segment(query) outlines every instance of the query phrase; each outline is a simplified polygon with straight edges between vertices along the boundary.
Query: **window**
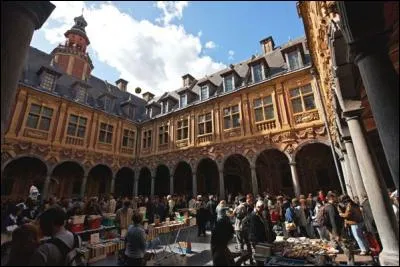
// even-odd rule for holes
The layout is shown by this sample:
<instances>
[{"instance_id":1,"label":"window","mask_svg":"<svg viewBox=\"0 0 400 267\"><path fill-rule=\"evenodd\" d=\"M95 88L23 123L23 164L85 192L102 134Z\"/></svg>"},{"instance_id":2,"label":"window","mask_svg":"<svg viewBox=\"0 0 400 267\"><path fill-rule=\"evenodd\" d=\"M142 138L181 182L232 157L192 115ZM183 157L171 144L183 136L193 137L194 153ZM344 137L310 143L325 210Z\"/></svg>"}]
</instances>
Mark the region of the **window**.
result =
<instances>
[{"instance_id":1,"label":"window","mask_svg":"<svg viewBox=\"0 0 400 267\"><path fill-rule=\"evenodd\" d=\"M183 140L188 139L188 119L186 119L177 122L177 140Z\"/></svg>"},{"instance_id":2,"label":"window","mask_svg":"<svg viewBox=\"0 0 400 267\"><path fill-rule=\"evenodd\" d=\"M109 97L105 96L104 99L104 107L105 111L110 112L111 110L112 101L111 100Z\"/></svg>"},{"instance_id":3,"label":"window","mask_svg":"<svg viewBox=\"0 0 400 267\"><path fill-rule=\"evenodd\" d=\"M112 143L113 127L112 125L104 123L101 123L100 126L99 141L103 143L107 143L110 144Z\"/></svg>"},{"instance_id":4,"label":"window","mask_svg":"<svg viewBox=\"0 0 400 267\"><path fill-rule=\"evenodd\" d=\"M147 148L151 147L152 130L148 130L143 132L143 148Z\"/></svg>"},{"instance_id":5,"label":"window","mask_svg":"<svg viewBox=\"0 0 400 267\"><path fill-rule=\"evenodd\" d=\"M224 129L226 129L235 128L240 126L240 120L239 107L240 106L236 105L235 106L224 108Z\"/></svg>"},{"instance_id":6,"label":"window","mask_svg":"<svg viewBox=\"0 0 400 267\"><path fill-rule=\"evenodd\" d=\"M292 71L293 70L297 69L301 67L299 56L298 49L287 54L288 58L289 67Z\"/></svg>"},{"instance_id":7,"label":"window","mask_svg":"<svg viewBox=\"0 0 400 267\"><path fill-rule=\"evenodd\" d=\"M211 113L206 113L208 114L200 115L198 118L198 135L209 134L207 133L212 133L212 117Z\"/></svg>"},{"instance_id":8,"label":"window","mask_svg":"<svg viewBox=\"0 0 400 267\"><path fill-rule=\"evenodd\" d=\"M85 103L86 101L86 89L81 87L78 87L77 90L76 100L80 102L81 102Z\"/></svg>"},{"instance_id":9,"label":"window","mask_svg":"<svg viewBox=\"0 0 400 267\"><path fill-rule=\"evenodd\" d=\"M45 72L42 77L42 78L40 86L43 88L51 91L53 89L53 85L55 81L55 76L49 73Z\"/></svg>"},{"instance_id":10,"label":"window","mask_svg":"<svg viewBox=\"0 0 400 267\"><path fill-rule=\"evenodd\" d=\"M184 94L180 96L180 107L185 107L187 104L187 94Z\"/></svg>"},{"instance_id":11,"label":"window","mask_svg":"<svg viewBox=\"0 0 400 267\"><path fill-rule=\"evenodd\" d=\"M134 119L135 112L135 108L133 106L129 105L128 104L127 110L127 114L130 119Z\"/></svg>"},{"instance_id":12,"label":"window","mask_svg":"<svg viewBox=\"0 0 400 267\"><path fill-rule=\"evenodd\" d=\"M85 134L87 119L87 118L82 117L74 115L71 114L70 117L68 126L67 131L67 135L75 137L84 138Z\"/></svg>"},{"instance_id":13,"label":"window","mask_svg":"<svg viewBox=\"0 0 400 267\"><path fill-rule=\"evenodd\" d=\"M32 104L28 116L26 126L30 128L37 129L45 131L49 130L53 113L53 109L42 106L36 104Z\"/></svg>"},{"instance_id":14,"label":"window","mask_svg":"<svg viewBox=\"0 0 400 267\"><path fill-rule=\"evenodd\" d=\"M229 75L229 76L224 77L224 91L227 92L232 91L234 89L233 80L233 75Z\"/></svg>"},{"instance_id":15,"label":"window","mask_svg":"<svg viewBox=\"0 0 400 267\"><path fill-rule=\"evenodd\" d=\"M122 147L134 148L135 138L135 132L127 129L124 129L123 134Z\"/></svg>"},{"instance_id":16,"label":"window","mask_svg":"<svg viewBox=\"0 0 400 267\"><path fill-rule=\"evenodd\" d=\"M168 144L169 135L168 126L169 125L164 125L166 126L160 126L159 129L159 145Z\"/></svg>"},{"instance_id":17,"label":"window","mask_svg":"<svg viewBox=\"0 0 400 267\"><path fill-rule=\"evenodd\" d=\"M255 99L253 103L254 104L255 120L257 122L274 119L274 112L273 105L272 96L266 96L268 97L258 98L260 99Z\"/></svg>"},{"instance_id":18,"label":"window","mask_svg":"<svg viewBox=\"0 0 400 267\"><path fill-rule=\"evenodd\" d=\"M161 105L162 109L162 113L164 114L168 112L168 101L164 101L166 102L162 102Z\"/></svg>"},{"instance_id":19,"label":"window","mask_svg":"<svg viewBox=\"0 0 400 267\"><path fill-rule=\"evenodd\" d=\"M260 62L259 64L253 65L252 69L253 71L253 82L256 83L263 80L262 70L262 66Z\"/></svg>"},{"instance_id":20,"label":"window","mask_svg":"<svg viewBox=\"0 0 400 267\"><path fill-rule=\"evenodd\" d=\"M204 100L209 98L209 93L208 86L203 86L202 85L201 90L200 100Z\"/></svg>"},{"instance_id":21,"label":"window","mask_svg":"<svg viewBox=\"0 0 400 267\"><path fill-rule=\"evenodd\" d=\"M305 111L311 110L316 108L314 100L313 92L310 84L308 84L308 85L290 90L290 97L292 105L293 112L294 114L299 113Z\"/></svg>"}]
</instances>

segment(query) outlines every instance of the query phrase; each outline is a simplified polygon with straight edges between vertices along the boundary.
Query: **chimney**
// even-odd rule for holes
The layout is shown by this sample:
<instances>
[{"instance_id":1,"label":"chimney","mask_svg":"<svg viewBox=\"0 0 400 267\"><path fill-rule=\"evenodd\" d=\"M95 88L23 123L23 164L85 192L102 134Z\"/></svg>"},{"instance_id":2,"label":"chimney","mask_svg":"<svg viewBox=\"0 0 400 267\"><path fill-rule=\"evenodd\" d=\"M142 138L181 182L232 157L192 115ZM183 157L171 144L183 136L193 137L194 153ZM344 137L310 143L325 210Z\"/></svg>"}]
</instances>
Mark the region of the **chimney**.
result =
<instances>
[{"instance_id":1,"label":"chimney","mask_svg":"<svg viewBox=\"0 0 400 267\"><path fill-rule=\"evenodd\" d=\"M188 86L192 85L193 81L195 81L195 79L192 75L188 74L184 74L186 75L182 76L183 82L183 87L190 87Z\"/></svg>"},{"instance_id":2,"label":"chimney","mask_svg":"<svg viewBox=\"0 0 400 267\"><path fill-rule=\"evenodd\" d=\"M270 36L260 41L260 43L262 47L263 53L265 54L270 52L274 50L275 46L274 41L272 37L273 36Z\"/></svg>"},{"instance_id":3,"label":"chimney","mask_svg":"<svg viewBox=\"0 0 400 267\"><path fill-rule=\"evenodd\" d=\"M125 80L120 78L121 79L119 79L115 82L117 86L121 91L126 92L127 90L127 85L128 81Z\"/></svg>"},{"instance_id":4,"label":"chimney","mask_svg":"<svg viewBox=\"0 0 400 267\"><path fill-rule=\"evenodd\" d=\"M143 92L142 96L145 101L148 102L152 99L153 99L154 95L152 93L148 92L144 93Z\"/></svg>"}]
</instances>

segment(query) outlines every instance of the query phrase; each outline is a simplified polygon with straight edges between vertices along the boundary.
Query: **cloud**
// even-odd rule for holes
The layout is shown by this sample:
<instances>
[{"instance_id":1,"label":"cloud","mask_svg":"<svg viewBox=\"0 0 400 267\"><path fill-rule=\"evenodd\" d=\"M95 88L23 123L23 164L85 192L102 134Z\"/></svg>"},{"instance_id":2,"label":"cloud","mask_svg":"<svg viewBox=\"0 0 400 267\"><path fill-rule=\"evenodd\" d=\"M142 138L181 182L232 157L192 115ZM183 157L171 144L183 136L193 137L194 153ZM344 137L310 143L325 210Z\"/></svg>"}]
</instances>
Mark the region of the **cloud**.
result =
<instances>
[{"instance_id":1,"label":"cloud","mask_svg":"<svg viewBox=\"0 0 400 267\"><path fill-rule=\"evenodd\" d=\"M201 29L198 33L198 36L201 37L203 33L202 33Z\"/></svg>"},{"instance_id":2,"label":"cloud","mask_svg":"<svg viewBox=\"0 0 400 267\"><path fill-rule=\"evenodd\" d=\"M155 6L160 9L161 9L163 13L162 17L156 19L157 22L163 22L164 25L169 25L170 23L174 18L181 19L183 15L183 9L188 6L188 2L186 1L157 1Z\"/></svg>"},{"instance_id":3,"label":"cloud","mask_svg":"<svg viewBox=\"0 0 400 267\"><path fill-rule=\"evenodd\" d=\"M228 53L229 57L228 58L229 60L233 60L235 58L233 57L235 53L233 50L229 50Z\"/></svg>"},{"instance_id":4,"label":"cloud","mask_svg":"<svg viewBox=\"0 0 400 267\"><path fill-rule=\"evenodd\" d=\"M205 48L212 49L216 47L216 45L213 41L209 41L205 44Z\"/></svg>"},{"instance_id":5,"label":"cloud","mask_svg":"<svg viewBox=\"0 0 400 267\"><path fill-rule=\"evenodd\" d=\"M158 96L166 91L178 89L182 85L181 76L188 73L199 79L210 73L218 71L226 67L223 63L214 61L211 57L202 54L203 48L199 36L187 33L182 25L157 25L147 20L138 20L128 14L121 11L112 3L91 4L87 5L83 2L52 2L57 6L49 18L47 26L39 30L44 32L45 38L54 46L65 41L64 33L74 25L73 18L81 14L82 7L84 11L84 16L88 24L86 31L90 41L91 55L119 72L120 77L129 81L128 90L134 93L134 88L138 86L144 91L151 91ZM93 74L101 78L102 74L96 74L96 66Z\"/></svg>"}]
</instances>

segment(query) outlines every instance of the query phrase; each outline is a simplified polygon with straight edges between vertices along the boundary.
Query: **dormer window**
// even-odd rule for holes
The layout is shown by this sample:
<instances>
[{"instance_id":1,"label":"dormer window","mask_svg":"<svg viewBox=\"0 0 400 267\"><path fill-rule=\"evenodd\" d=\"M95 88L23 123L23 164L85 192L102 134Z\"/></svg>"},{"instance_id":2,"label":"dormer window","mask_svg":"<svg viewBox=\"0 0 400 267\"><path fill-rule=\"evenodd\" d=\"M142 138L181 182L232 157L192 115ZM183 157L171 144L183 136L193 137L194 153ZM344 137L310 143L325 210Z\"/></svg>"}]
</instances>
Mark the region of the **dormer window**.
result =
<instances>
[{"instance_id":1,"label":"dormer window","mask_svg":"<svg viewBox=\"0 0 400 267\"><path fill-rule=\"evenodd\" d=\"M180 97L180 107L182 108L186 106L187 104L187 94L182 94Z\"/></svg>"},{"instance_id":2,"label":"dormer window","mask_svg":"<svg viewBox=\"0 0 400 267\"><path fill-rule=\"evenodd\" d=\"M208 86L204 85L206 86L202 86L201 89L200 100L204 100L209 98L209 91Z\"/></svg>"},{"instance_id":3,"label":"dormer window","mask_svg":"<svg viewBox=\"0 0 400 267\"><path fill-rule=\"evenodd\" d=\"M224 91L227 92L232 91L234 88L234 79L233 75L229 75L224 77L224 81L223 85L224 87Z\"/></svg>"},{"instance_id":4,"label":"dormer window","mask_svg":"<svg viewBox=\"0 0 400 267\"><path fill-rule=\"evenodd\" d=\"M262 63L259 63L252 66L253 82L256 83L262 81L264 79L263 74L263 67Z\"/></svg>"},{"instance_id":5,"label":"dormer window","mask_svg":"<svg viewBox=\"0 0 400 267\"><path fill-rule=\"evenodd\" d=\"M86 103L86 88L81 87L77 87L76 97L76 101L83 102L81 103Z\"/></svg>"},{"instance_id":6,"label":"dormer window","mask_svg":"<svg viewBox=\"0 0 400 267\"><path fill-rule=\"evenodd\" d=\"M130 105L128 105L127 110L127 114L130 119L134 119L135 111L135 110L134 106Z\"/></svg>"},{"instance_id":7,"label":"dormer window","mask_svg":"<svg viewBox=\"0 0 400 267\"><path fill-rule=\"evenodd\" d=\"M47 90L51 91L53 90L53 86L55 81L55 77L54 75L47 72L45 72L42 77L41 83L40 86L41 87Z\"/></svg>"},{"instance_id":8,"label":"dormer window","mask_svg":"<svg viewBox=\"0 0 400 267\"><path fill-rule=\"evenodd\" d=\"M166 102L162 102L161 105L162 114L164 114L168 112L168 101L164 101Z\"/></svg>"},{"instance_id":9,"label":"dormer window","mask_svg":"<svg viewBox=\"0 0 400 267\"><path fill-rule=\"evenodd\" d=\"M299 50L294 50L294 51L287 53L287 55L289 67L290 70L294 70L300 68L301 68L302 63L301 63Z\"/></svg>"},{"instance_id":10,"label":"dormer window","mask_svg":"<svg viewBox=\"0 0 400 267\"><path fill-rule=\"evenodd\" d=\"M109 97L105 96L104 99L104 110L107 112L111 112L112 101L111 100Z\"/></svg>"}]
</instances>

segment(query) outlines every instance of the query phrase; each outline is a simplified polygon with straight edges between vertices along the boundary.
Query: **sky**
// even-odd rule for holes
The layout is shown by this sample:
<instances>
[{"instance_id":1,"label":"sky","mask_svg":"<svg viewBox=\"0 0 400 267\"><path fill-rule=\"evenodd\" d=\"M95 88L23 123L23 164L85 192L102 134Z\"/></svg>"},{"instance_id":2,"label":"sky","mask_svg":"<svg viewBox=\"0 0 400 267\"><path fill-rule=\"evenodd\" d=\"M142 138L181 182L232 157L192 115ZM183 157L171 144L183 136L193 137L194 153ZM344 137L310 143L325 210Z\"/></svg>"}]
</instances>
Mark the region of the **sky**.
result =
<instances>
[{"instance_id":1,"label":"sky","mask_svg":"<svg viewBox=\"0 0 400 267\"><path fill-rule=\"evenodd\" d=\"M65 2L51 1L56 7L41 29L35 31L30 45L49 53L59 44L65 42L64 33L74 25L73 18L83 14L88 24L86 31L90 41L88 51L94 66L92 74L113 84L120 77L128 81L128 91L134 93L135 87L140 87L143 93L149 91L156 95L160 95L165 92L175 90L182 86L182 76L188 73L198 79L250 58L254 54L263 54L259 41L269 36L273 37L276 47L304 35L303 24L297 13L296 2L278 1L274 2L246 1L229 2L217 1L177 1L173 2L159 1L137 1L133 2L123 1L77 1Z\"/></svg>"}]
</instances>

